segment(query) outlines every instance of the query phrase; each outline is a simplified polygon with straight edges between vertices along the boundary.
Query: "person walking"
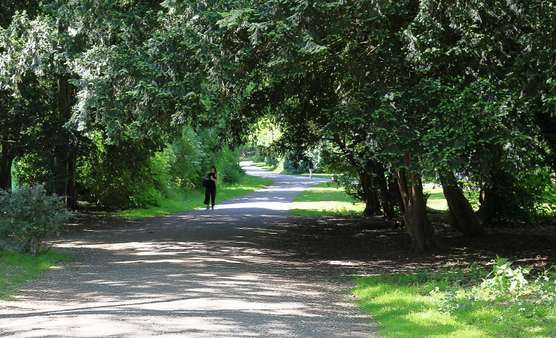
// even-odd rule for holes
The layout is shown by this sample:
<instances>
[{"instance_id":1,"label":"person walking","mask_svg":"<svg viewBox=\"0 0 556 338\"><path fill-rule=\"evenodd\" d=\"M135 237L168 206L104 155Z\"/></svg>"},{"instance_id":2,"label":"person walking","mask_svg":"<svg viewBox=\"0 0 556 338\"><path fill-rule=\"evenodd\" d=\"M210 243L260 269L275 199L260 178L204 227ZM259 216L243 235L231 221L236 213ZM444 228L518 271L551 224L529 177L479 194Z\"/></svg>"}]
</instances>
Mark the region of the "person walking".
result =
<instances>
[{"instance_id":1,"label":"person walking","mask_svg":"<svg viewBox=\"0 0 556 338\"><path fill-rule=\"evenodd\" d=\"M205 195L204 204L206 205L206 209L209 210L211 207L214 211L216 193L217 171L216 167L212 166L210 171L204 179L203 185L205 186Z\"/></svg>"}]
</instances>

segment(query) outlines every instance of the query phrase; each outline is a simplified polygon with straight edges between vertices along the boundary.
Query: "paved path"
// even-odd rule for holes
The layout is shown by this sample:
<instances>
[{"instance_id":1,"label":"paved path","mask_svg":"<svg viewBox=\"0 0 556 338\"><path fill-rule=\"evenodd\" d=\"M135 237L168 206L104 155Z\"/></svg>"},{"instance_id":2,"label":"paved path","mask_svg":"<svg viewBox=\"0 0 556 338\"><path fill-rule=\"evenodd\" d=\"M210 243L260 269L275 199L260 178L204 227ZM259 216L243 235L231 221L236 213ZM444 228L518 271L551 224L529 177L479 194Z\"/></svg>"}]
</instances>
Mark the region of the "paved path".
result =
<instances>
[{"instance_id":1,"label":"paved path","mask_svg":"<svg viewBox=\"0 0 556 338\"><path fill-rule=\"evenodd\" d=\"M360 314L352 304L349 295L349 279L337 277L341 274L329 265L311 263L292 257L289 252L271 248L276 246L269 245L283 227L295 226L287 215L289 203L297 193L317 181L306 178L273 174L248 165L244 168L252 175L271 177L275 183L266 189L218 206L215 211L200 211L149 220L117 227L92 228L68 235L57 242L57 246L71 249L77 261L61 269L51 270L41 279L25 286L14 301L0 303L0 336L33 337L134 337L153 336L176 337L366 337L374 335L375 328L370 324L371 319Z\"/></svg>"}]
</instances>

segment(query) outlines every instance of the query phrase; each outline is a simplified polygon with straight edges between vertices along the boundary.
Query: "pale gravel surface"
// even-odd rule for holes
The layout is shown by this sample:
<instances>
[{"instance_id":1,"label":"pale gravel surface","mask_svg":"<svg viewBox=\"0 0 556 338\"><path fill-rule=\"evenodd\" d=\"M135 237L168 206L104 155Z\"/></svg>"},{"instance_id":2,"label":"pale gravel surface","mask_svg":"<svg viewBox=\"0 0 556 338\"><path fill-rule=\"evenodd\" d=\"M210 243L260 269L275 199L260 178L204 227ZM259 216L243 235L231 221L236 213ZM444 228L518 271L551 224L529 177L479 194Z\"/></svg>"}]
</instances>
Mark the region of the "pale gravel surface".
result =
<instances>
[{"instance_id":1,"label":"pale gravel surface","mask_svg":"<svg viewBox=\"0 0 556 338\"><path fill-rule=\"evenodd\" d=\"M215 211L199 211L117 226L93 227L66 235L55 244L75 255L75 262L63 268L51 270L42 278L23 287L14 301L0 302L0 337L285 337L374 337L376 329L370 318L362 315L354 305L349 292L352 285L351 278L344 276L340 262L310 261L294 256L290 251L277 249L278 245L268 245L279 238L280 229L297 226L287 214L289 203L298 192L320 180L271 173L243 163L249 174L273 178L274 184L266 189L219 205Z\"/></svg>"}]
</instances>

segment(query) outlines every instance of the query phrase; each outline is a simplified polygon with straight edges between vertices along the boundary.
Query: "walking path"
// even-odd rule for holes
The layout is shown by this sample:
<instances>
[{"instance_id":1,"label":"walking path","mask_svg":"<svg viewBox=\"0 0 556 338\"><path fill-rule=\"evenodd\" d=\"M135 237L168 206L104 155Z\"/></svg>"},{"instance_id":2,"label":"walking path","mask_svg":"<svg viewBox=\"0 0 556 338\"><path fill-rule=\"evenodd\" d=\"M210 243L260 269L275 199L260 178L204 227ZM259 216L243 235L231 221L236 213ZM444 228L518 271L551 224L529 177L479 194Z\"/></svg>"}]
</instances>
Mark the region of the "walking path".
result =
<instances>
[{"instance_id":1,"label":"walking path","mask_svg":"<svg viewBox=\"0 0 556 338\"><path fill-rule=\"evenodd\" d=\"M371 325L371 319L361 314L352 303L349 295L350 281L329 265L306 262L268 244L277 239L281 228L295 226L287 211L291 201L298 192L319 181L302 177L275 174L243 163L248 174L273 178L272 186L244 197L235 199L218 206L214 211L200 211L143 221L115 227L94 227L67 235L56 242L56 247L71 249L76 261L63 268L51 270L40 279L25 286L14 301L0 302L0 336L31 337L141 337L151 336L172 337L368 337L374 335L375 327Z\"/></svg>"}]
</instances>

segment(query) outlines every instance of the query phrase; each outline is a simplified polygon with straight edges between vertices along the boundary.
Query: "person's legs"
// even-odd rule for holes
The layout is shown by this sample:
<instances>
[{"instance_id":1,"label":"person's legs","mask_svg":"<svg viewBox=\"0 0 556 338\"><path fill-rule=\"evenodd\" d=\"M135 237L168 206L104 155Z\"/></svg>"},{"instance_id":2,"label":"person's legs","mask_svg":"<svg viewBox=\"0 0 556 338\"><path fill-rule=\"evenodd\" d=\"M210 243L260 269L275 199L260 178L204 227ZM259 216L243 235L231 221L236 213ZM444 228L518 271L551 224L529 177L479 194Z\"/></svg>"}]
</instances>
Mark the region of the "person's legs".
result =
<instances>
[{"instance_id":1,"label":"person's legs","mask_svg":"<svg viewBox=\"0 0 556 338\"><path fill-rule=\"evenodd\" d=\"M212 209L214 209L215 204L216 188L217 187L213 187L211 190L211 195Z\"/></svg>"},{"instance_id":2,"label":"person's legs","mask_svg":"<svg viewBox=\"0 0 556 338\"><path fill-rule=\"evenodd\" d=\"M210 192L211 189L207 187L205 190L205 196L204 203L206 206L207 211L209 209L210 197L211 193Z\"/></svg>"}]
</instances>

